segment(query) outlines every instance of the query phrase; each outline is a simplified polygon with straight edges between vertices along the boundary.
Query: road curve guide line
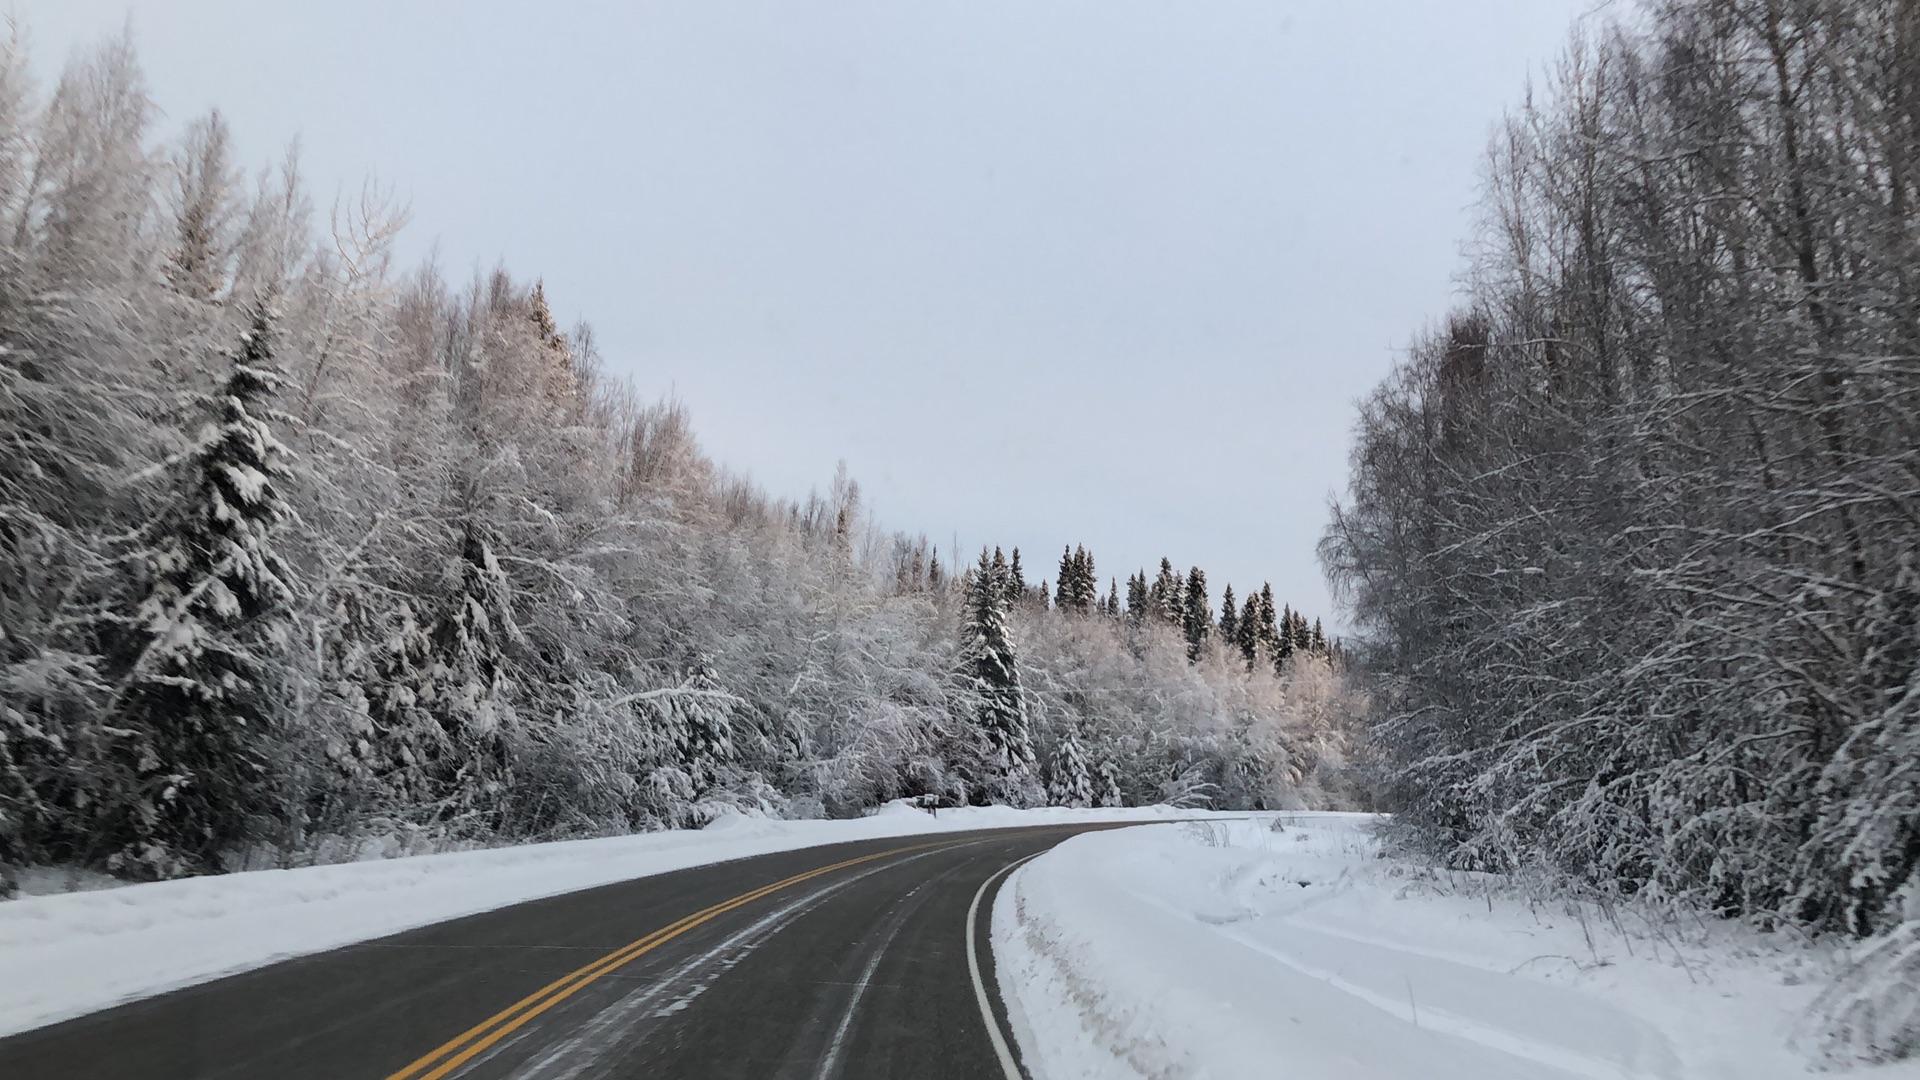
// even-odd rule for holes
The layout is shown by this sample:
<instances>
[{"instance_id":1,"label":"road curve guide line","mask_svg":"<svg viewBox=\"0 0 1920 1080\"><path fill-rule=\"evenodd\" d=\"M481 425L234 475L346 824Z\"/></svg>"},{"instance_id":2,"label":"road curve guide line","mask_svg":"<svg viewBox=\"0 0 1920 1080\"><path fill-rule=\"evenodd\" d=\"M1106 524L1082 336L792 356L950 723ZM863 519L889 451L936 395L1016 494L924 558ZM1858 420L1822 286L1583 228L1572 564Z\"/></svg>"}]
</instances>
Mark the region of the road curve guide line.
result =
<instances>
[{"instance_id":1,"label":"road curve guide line","mask_svg":"<svg viewBox=\"0 0 1920 1080\"><path fill-rule=\"evenodd\" d=\"M1044 852L1030 854L1007 864L986 879L976 892L969 907L965 925L968 967L977 1001L991 1041L1006 1080L1025 1080L991 1007L991 1002L983 981L978 953L976 928L978 911L982 899L989 887L1003 875Z\"/></svg>"}]
</instances>

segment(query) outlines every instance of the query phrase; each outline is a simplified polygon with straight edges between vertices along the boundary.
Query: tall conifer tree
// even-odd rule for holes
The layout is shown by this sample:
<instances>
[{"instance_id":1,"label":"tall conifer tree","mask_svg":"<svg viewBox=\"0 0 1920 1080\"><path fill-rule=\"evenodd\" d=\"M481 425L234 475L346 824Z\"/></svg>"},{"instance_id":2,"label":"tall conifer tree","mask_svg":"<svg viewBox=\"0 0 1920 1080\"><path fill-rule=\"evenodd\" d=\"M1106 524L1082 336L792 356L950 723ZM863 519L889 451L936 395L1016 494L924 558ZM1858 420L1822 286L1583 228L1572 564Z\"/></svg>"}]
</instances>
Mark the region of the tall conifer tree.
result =
<instances>
[{"instance_id":1,"label":"tall conifer tree","mask_svg":"<svg viewBox=\"0 0 1920 1080\"><path fill-rule=\"evenodd\" d=\"M1071 547L1064 546L1056 578L1054 605L1056 609L1064 611L1074 610L1076 590L1074 580L1076 568Z\"/></svg>"},{"instance_id":2,"label":"tall conifer tree","mask_svg":"<svg viewBox=\"0 0 1920 1080\"><path fill-rule=\"evenodd\" d=\"M1262 643L1262 608L1260 596L1251 593L1246 599L1239 619L1235 642L1251 673L1256 662L1258 648Z\"/></svg>"},{"instance_id":3,"label":"tall conifer tree","mask_svg":"<svg viewBox=\"0 0 1920 1080\"><path fill-rule=\"evenodd\" d=\"M962 672L978 702L977 728L987 753L989 766L997 775L992 778L1004 797L1016 794L1021 776L1030 773L1035 763L1030 734L1027 704L1019 675L1017 654L1009 626L1004 562L993 559L983 547L977 569L966 580L965 621L963 625Z\"/></svg>"},{"instance_id":4,"label":"tall conifer tree","mask_svg":"<svg viewBox=\"0 0 1920 1080\"><path fill-rule=\"evenodd\" d=\"M1188 658L1190 662L1197 662L1205 647L1212 630L1212 613L1209 606L1205 573L1197 566L1191 568L1183 593L1182 630L1188 644Z\"/></svg>"},{"instance_id":5,"label":"tall conifer tree","mask_svg":"<svg viewBox=\"0 0 1920 1080\"><path fill-rule=\"evenodd\" d=\"M286 514L277 483L287 475L287 452L271 431L267 401L281 380L273 364L270 317L259 305L220 388L209 400L212 414L182 462L179 500L148 530L139 559L148 586L127 624L125 671L115 709L115 726L128 732L134 799L108 828L118 851L108 864L123 872L157 877L216 870L221 852L261 834L275 815L266 745L274 719L274 688L260 655L273 644L280 615L292 599L290 570L273 545L270 534Z\"/></svg>"},{"instance_id":6,"label":"tall conifer tree","mask_svg":"<svg viewBox=\"0 0 1920 1080\"><path fill-rule=\"evenodd\" d=\"M1099 601L1096 572L1093 557L1083 547L1075 546L1075 569L1076 601L1081 611L1091 611Z\"/></svg>"},{"instance_id":7,"label":"tall conifer tree","mask_svg":"<svg viewBox=\"0 0 1920 1080\"><path fill-rule=\"evenodd\" d=\"M1046 787L1050 805L1066 807L1087 807L1092 805L1094 793L1084 754L1074 726L1070 723L1059 742L1049 763Z\"/></svg>"},{"instance_id":8,"label":"tall conifer tree","mask_svg":"<svg viewBox=\"0 0 1920 1080\"><path fill-rule=\"evenodd\" d=\"M1151 610L1157 618L1168 625L1178 627L1183 626L1185 614L1184 587L1183 579L1174 572L1170 559L1163 557L1158 574L1151 586L1149 598Z\"/></svg>"},{"instance_id":9,"label":"tall conifer tree","mask_svg":"<svg viewBox=\"0 0 1920 1080\"><path fill-rule=\"evenodd\" d=\"M1130 622L1137 626L1149 615L1152 605L1147 580L1144 569L1129 577L1126 606L1127 615Z\"/></svg>"}]
</instances>

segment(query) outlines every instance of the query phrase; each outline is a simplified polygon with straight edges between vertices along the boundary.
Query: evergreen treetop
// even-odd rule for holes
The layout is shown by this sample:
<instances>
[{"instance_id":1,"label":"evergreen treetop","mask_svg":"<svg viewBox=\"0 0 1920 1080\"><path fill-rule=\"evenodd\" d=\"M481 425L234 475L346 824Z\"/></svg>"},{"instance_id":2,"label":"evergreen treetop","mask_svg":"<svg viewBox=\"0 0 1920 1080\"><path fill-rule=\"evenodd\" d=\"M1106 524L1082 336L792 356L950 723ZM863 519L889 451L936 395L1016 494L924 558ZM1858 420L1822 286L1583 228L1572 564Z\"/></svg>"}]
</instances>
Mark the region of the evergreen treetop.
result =
<instances>
[{"instance_id":1,"label":"evergreen treetop","mask_svg":"<svg viewBox=\"0 0 1920 1080\"><path fill-rule=\"evenodd\" d=\"M1251 672L1256 662L1257 651L1263 642L1262 611L1259 595L1250 594L1246 599L1240 616L1234 641Z\"/></svg>"},{"instance_id":2,"label":"evergreen treetop","mask_svg":"<svg viewBox=\"0 0 1920 1080\"><path fill-rule=\"evenodd\" d=\"M1136 625L1140 624L1150 612L1152 603L1145 573L1142 569L1129 578L1127 594L1126 610L1129 621Z\"/></svg>"},{"instance_id":3,"label":"evergreen treetop","mask_svg":"<svg viewBox=\"0 0 1920 1080\"><path fill-rule=\"evenodd\" d=\"M1188 658L1190 662L1197 662L1210 636L1213 624L1212 613L1209 604L1205 574L1198 566L1191 568L1183 592L1183 602L1181 616L1182 631L1188 643Z\"/></svg>"}]
</instances>

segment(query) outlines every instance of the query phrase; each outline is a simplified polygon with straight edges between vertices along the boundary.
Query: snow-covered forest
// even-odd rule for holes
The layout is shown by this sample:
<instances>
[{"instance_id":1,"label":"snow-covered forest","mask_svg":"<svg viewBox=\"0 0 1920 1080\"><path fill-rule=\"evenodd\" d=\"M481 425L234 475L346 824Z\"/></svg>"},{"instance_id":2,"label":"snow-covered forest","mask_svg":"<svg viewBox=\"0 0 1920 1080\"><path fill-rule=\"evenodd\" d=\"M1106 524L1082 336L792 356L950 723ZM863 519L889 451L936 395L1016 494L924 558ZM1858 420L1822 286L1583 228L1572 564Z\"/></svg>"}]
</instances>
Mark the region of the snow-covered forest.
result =
<instances>
[{"instance_id":1,"label":"snow-covered forest","mask_svg":"<svg viewBox=\"0 0 1920 1080\"><path fill-rule=\"evenodd\" d=\"M1336 645L1265 589L1224 594L1216 617L1202 570L1102 581L1082 548L1037 571L1016 552L946 553L877 525L846 475L804 502L775 499L702 454L682 406L643 401L604 367L590 328L558 328L539 283L498 271L457 286L437 269L396 267L392 247L403 216L376 192L335 204L304 189L295 157L252 171L216 113L163 141L129 40L78 57L50 88L33 80L19 35L0 52L0 890L6 865L64 864L151 878L322 859L359 836L402 836L413 848L614 833L701 823L727 804L790 816L847 815L903 795L959 803L1335 805L1358 798L1343 759L1353 702Z\"/></svg>"},{"instance_id":2,"label":"snow-covered forest","mask_svg":"<svg viewBox=\"0 0 1920 1080\"><path fill-rule=\"evenodd\" d=\"M1683 900L1722 913L1864 936L1893 928L1920 909L1920 442L1920 6L1904 0L1656 0L1618 26L1579 39L1495 135L1463 306L1419 343L1362 407L1350 489L1325 534L1322 556L1350 599L1376 685L1371 722L1386 797L1414 838L1459 866L1498 869L1538 865L1606 891Z\"/></svg>"}]
</instances>

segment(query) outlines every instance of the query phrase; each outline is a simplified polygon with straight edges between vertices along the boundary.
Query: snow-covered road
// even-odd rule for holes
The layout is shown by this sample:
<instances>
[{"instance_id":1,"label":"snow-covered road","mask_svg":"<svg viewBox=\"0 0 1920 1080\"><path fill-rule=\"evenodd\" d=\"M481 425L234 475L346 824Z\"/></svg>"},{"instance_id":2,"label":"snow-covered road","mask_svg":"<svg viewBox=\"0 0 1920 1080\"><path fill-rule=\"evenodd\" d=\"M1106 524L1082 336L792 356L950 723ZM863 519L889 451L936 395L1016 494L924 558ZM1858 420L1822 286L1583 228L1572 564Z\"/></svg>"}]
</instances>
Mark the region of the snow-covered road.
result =
<instances>
[{"instance_id":1,"label":"snow-covered road","mask_svg":"<svg viewBox=\"0 0 1920 1080\"><path fill-rule=\"evenodd\" d=\"M992 924L996 964L1016 1035L1036 1080L1202 1077L1465 1080L1581 1077L1596 1080L1735 1080L1806 1075L1806 1059L1788 1047L1788 1033L1818 988L1816 956L1732 927L1700 927L1685 943L1661 942L1650 928L1625 934L1563 905L1536 905L1482 891L1436 888L1414 868L1380 856L1361 815L1284 815L1283 832L1255 820L1162 825L1077 836L1020 869L999 895ZM1920 1066L1909 1062L1862 1075L1920 1077Z\"/></svg>"},{"instance_id":2,"label":"snow-covered road","mask_svg":"<svg viewBox=\"0 0 1920 1080\"><path fill-rule=\"evenodd\" d=\"M862 819L794 821L728 816L706 828L177 880L0 902L0 1037L179 987L457 917L619 881L773 852L872 838L1073 821L1151 821L1204 816L1204 812L1158 807L1105 810L974 808L927 813L895 802Z\"/></svg>"},{"instance_id":3,"label":"snow-covered road","mask_svg":"<svg viewBox=\"0 0 1920 1080\"><path fill-rule=\"evenodd\" d=\"M1789 1046L1789 1033L1832 969L1832 954L1728 924L1612 926L1597 912L1443 880L1379 853L1364 815L1294 814L1248 818L1168 810L921 812L897 805L857 822L727 819L708 829L194 879L0 902L0 1035L183 985L512 903L728 859L842 841L1056 821L1128 820L1160 823L1075 837L1018 870L1000 892L991 914L995 970L1016 1039L1035 1080L1320 1077L1342 1080L1575 1077L1603 1080L1748 1080L1807 1075L1807 1059ZM1861 1071L1860 1075L1920 1079L1920 1062Z\"/></svg>"}]
</instances>

